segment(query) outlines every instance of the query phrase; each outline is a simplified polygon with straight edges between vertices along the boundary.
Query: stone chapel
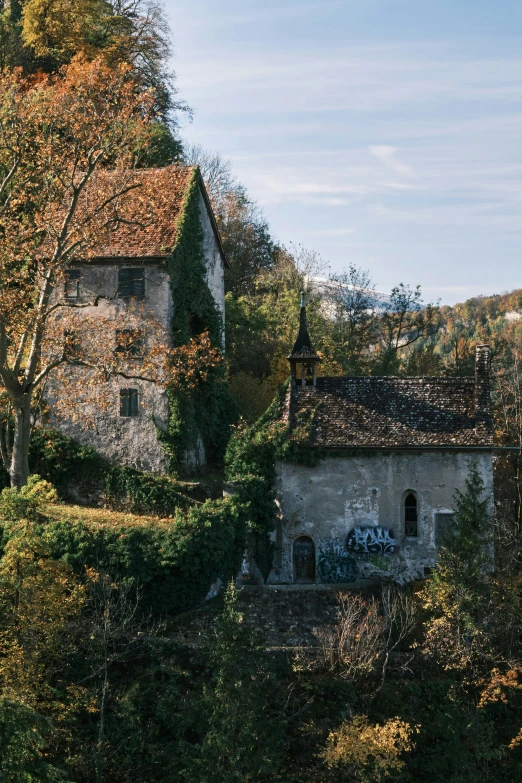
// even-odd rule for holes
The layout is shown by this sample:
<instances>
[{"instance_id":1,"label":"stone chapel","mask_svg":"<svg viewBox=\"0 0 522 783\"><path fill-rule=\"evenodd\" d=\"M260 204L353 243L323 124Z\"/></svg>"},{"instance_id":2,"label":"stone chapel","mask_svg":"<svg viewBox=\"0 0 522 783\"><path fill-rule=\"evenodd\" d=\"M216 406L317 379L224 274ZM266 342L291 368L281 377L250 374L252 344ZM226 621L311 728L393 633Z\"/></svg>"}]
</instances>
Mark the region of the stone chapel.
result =
<instances>
[{"instance_id":1,"label":"stone chapel","mask_svg":"<svg viewBox=\"0 0 522 783\"><path fill-rule=\"evenodd\" d=\"M276 490L281 516L275 539L275 562L267 582L274 584L331 584L352 582L377 576L388 576L400 582L427 576L436 563L438 549L453 524L452 504L456 488L462 490L472 463L476 464L492 502L493 498L493 435L490 408L489 345L476 346L475 377L320 377L320 357L314 350L308 331L305 304L302 300L298 337L289 358L292 373L283 416L294 427L301 413L312 416L312 428L307 448L316 451L318 459L314 467L282 461L276 464Z\"/></svg>"}]
</instances>

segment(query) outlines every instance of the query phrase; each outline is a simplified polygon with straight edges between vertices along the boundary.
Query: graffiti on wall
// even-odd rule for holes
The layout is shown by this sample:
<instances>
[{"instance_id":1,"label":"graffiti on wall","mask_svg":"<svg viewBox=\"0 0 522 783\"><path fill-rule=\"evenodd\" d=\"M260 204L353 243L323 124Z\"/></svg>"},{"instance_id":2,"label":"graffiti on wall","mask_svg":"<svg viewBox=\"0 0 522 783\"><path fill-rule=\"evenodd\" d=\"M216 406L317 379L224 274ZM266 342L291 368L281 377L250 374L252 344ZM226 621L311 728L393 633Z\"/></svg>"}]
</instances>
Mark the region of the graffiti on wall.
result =
<instances>
[{"instance_id":1,"label":"graffiti on wall","mask_svg":"<svg viewBox=\"0 0 522 783\"><path fill-rule=\"evenodd\" d=\"M325 539L319 542L317 565L319 575L321 582L331 584L353 582L358 578L357 568L357 564L353 556L349 553L341 540L337 538Z\"/></svg>"},{"instance_id":2,"label":"graffiti on wall","mask_svg":"<svg viewBox=\"0 0 522 783\"><path fill-rule=\"evenodd\" d=\"M393 530L380 526L355 526L348 535L346 548L348 552L357 557L362 557L373 554L384 555L389 555L395 553L399 546L398 542L393 535Z\"/></svg>"}]
</instances>

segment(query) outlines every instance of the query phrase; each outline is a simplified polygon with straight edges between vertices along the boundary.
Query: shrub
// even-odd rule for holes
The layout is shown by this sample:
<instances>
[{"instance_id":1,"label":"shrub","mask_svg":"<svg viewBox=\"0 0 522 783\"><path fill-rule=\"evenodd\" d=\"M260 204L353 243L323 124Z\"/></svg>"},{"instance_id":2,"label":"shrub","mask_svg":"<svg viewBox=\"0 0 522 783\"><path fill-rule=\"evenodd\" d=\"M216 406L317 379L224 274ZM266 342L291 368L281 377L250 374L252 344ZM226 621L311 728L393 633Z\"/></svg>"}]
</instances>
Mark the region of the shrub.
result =
<instances>
[{"instance_id":1,"label":"shrub","mask_svg":"<svg viewBox=\"0 0 522 783\"><path fill-rule=\"evenodd\" d=\"M38 475L31 475L27 483L22 489L12 488L4 488L0 496L0 515L7 522L17 521L22 519L35 520L40 516L41 509L51 503L56 501L58 497L55 489L49 482L44 480Z\"/></svg>"},{"instance_id":2,"label":"shrub","mask_svg":"<svg viewBox=\"0 0 522 783\"><path fill-rule=\"evenodd\" d=\"M143 590L143 609L155 615L174 613L189 609L203 600L212 583L219 577L225 581L235 576L240 566L244 545L248 508L233 498L206 502L186 511L178 510L172 521L135 526L121 525L110 527L90 525L84 522L48 521L44 533L51 557L68 562L79 574L88 566L105 572L118 581L138 583Z\"/></svg>"}]
</instances>

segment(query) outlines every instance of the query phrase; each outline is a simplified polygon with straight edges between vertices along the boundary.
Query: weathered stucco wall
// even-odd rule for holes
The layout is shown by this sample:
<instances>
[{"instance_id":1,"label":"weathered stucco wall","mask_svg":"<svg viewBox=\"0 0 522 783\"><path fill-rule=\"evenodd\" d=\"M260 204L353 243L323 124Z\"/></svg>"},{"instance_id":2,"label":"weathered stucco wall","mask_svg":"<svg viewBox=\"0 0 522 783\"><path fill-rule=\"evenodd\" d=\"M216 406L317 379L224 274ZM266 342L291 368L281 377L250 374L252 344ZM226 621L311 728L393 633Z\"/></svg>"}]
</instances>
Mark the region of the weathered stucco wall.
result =
<instances>
[{"instance_id":1,"label":"weathered stucco wall","mask_svg":"<svg viewBox=\"0 0 522 783\"><path fill-rule=\"evenodd\" d=\"M164 391L150 382L112 378L106 398L110 401L106 410L93 410L91 405L82 403L80 410L75 411L79 416L78 421L51 418L51 423L59 427L61 431L83 444L92 446L111 460L143 470L162 472L166 467L166 460L163 448L158 440L154 420L158 426L165 428L168 420L168 403ZM79 265L81 274L79 303L92 301L95 296L115 297L118 289L118 270L122 265L145 267L145 293L144 298L101 300L98 305L80 310L86 315L98 317L103 321L104 339L113 339L116 346L116 329L123 325L129 308L137 315L142 326L145 338L145 351L150 340L150 332L158 326L164 329L164 339L169 338L172 313L172 299L168 275L160 263L146 264L139 260L125 264L94 263ZM139 400L139 415L135 417L120 417L120 388L133 388L138 390ZM57 392L51 380L47 389L47 396L52 407L53 397ZM140 359L129 361L129 369L139 371ZM114 333L109 324L114 321Z\"/></svg>"},{"instance_id":2,"label":"weathered stucco wall","mask_svg":"<svg viewBox=\"0 0 522 783\"><path fill-rule=\"evenodd\" d=\"M276 490L283 517L280 529L275 537L277 548L274 568L269 580L273 583L292 583L294 579L293 544L301 535L311 538L315 545L315 577L318 582L345 582L390 572L400 581L422 577L436 562L435 520L437 513L451 513L455 489L462 490L471 465L475 460L489 496L493 497L492 452L387 451L369 453L351 457L328 457L314 467L281 462L276 465ZM391 530L396 543L386 553L359 560L346 550L349 533L358 526ZM406 538L404 528L404 499L409 492L414 492L418 503L418 537Z\"/></svg>"},{"instance_id":3,"label":"weathered stucco wall","mask_svg":"<svg viewBox=\"0 0 522 783\"><path fill-rule=\"evenodd\" d=\"M207 283L216 304L222 316L224 327L225 317L224 265L220 249L207 208L205 201L200 193L200 212L204 238L203 242L207 271Z\"/></svg>"}]
</instances>

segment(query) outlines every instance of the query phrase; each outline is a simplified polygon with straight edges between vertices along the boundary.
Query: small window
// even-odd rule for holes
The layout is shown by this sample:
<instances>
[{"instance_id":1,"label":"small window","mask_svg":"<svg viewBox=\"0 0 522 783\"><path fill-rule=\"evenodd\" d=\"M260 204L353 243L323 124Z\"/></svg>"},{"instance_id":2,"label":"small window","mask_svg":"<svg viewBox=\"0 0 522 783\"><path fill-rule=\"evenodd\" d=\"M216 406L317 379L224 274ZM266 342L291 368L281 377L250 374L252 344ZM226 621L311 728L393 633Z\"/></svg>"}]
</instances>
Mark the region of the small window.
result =
<instances>
[{"instance_id":1,"label":"small window","mask_svg":"<svg viewBox=\"0 0 522 783\"><path fill-rule=\"evenodd\" d=\"M130 388L120 389L120 417L135 417L139 415L139 395L137 389Z\"/></svg>"},{"instance_id":2,"label":"small window","mask_svg":"<svg viewBox=\"0 0 522 783\"><path fill-rule=\"evenodd\" d=\"M453 513L437 513L435 520L435 542L438 547L442 546L453 531L455 526L455 519Z\"/></svg>"},{"instance_id":3,"label":"small window","mask_svg":"<svg viewBox=\"0 0 522 783\"><path fill-rule=\"evenodd\" d=\"M80 289L81 271L78 269L66 269L65 271L64 294L67 299L76 299L80 298Z\"/></svg>"},{"instance_id":4,"label":"small window","mask_svg":"<svg viewBox=\"0 0 522 783\"><path fill-rule=\"evenodd\" d=\"M145 283L144 268L132 267L127 267L125 268L120 268L118 273L119 275L118 296L123 297L142 297L145 293Z\"/></svg>"},{"instance_id":5,"label":"small window","mask_svg":"<svg viewBox=\"0 0 522 783\"><path fill-rule=\"evenodd\" d=\"M196 337L202 334L205 330L205 325L203 319L197 314L192 312L189 316L189 325L192 337Z\"/></svg>"},{"instance_id":6,"label":"small window","mask_svg":"<svg viewBox=\"0 0 522 783\"><path fill-rule=\"evenodd\" d=\"M76 330L65 330L64 335L64 356L70 363L80 359L81 345L79 334Z\"/></svg>"},{"instance_id":7,"label":"small window","mask_svg":"<svg viewBox=\"0 0 522 783\"><path fill-rule=\"evenodd\" d=\"M412 493L409 493L405 499L404 508L404 529L406 537L418 537L418 505L416 496Z\"/></svg>"},{"instance_id":8,"label":"small window","mask_svg":"<svg viewBox=\"0 0 522 783\"><path fill-rule=\"evenodd\" d=\"M134 329L116 329L116 346L115 351L121 354L126 358L136 358L143 357L143 334L140 330Z\"/></svg>"}]
</instances>

